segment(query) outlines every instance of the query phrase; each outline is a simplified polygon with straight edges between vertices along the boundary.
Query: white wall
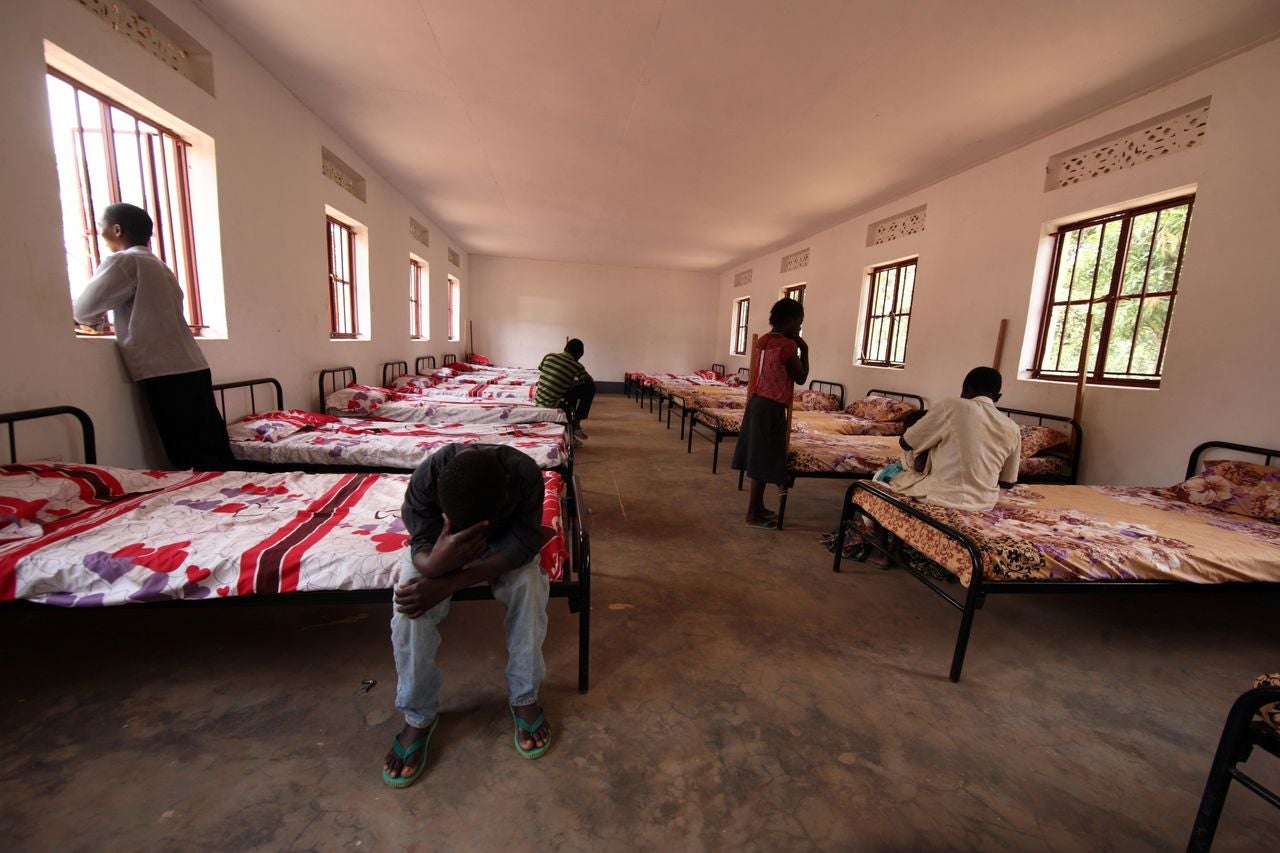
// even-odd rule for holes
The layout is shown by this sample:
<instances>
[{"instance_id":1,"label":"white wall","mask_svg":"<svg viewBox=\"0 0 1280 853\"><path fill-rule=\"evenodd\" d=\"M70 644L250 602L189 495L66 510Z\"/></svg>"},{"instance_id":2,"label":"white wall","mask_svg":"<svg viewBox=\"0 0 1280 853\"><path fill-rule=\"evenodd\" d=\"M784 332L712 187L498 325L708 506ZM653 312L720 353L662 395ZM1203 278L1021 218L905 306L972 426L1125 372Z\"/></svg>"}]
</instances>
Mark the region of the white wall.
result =
<instances>
[{"instance_id":1,"label":"white wall","mask_svg":"<svg viewBox=\"0 0 1280 853\"><path fill-rule=\"evenodd\" d=\"M563 348L566 336L583 339L586 351L583 363L597 381L621 381L626 370L687 372L726 360L712 357L717 278L714 274L518 259L476 255L470 260L473 284L471 317L474 321L474 348L500 364L535 366L545 353Z\"/></svg>"},{"instance_id":2,"label":"white wall","mask_svg":"<svg viewBox=\"0 0 1280 853\"><path fill-rule=\"evenodd\" d=\"M469 272L466 254L457 268L447 261L449 239L195 6L182 0L161 3L164 13L212 52L217 97L212 97L71 1L51 0L40 3L8 4L0 39L0 108L8 118L0 131L0 180L9 202L0 211L0 255L10 260L0 284L6 333L0 339L0 360L5 366L0 411L70 403L86 409L97 423L100 461L118 465L159 465L163 460L140 398L124 370L113 342L74 338L45 87L45 38L214 139L217 163L217 198L229 339L201 342L216 382L273 374L284 383L287 406L308 408L315 404L317 372L328 365L355 365L362 381L377 382L382 361L461 351L462 344L446 342L446 274L453 273L463 281L463 317L469 309ZM324 214L328 203L369 228L372 334L370 341L329 341ZM410 343L408 336L407 263L411 251L430 262L431 341ZM367 202L361 202L320 174L322 144L367 178ZM408 236L410 214L432 229L429 250Z\"/></svg>"},{"instance_id":3,"label":"white wall","mask_svg":"<svg viewBox=\"0 0 1280 853\"><path fill-rule=\"evenodd\" d=\"M751 331L767 331L767 307L787 284L807 281L805 334L811 345L812 377L843 381L852 397L874 387L922 393L930 402L956 394L967 369L991 362L999 319L1011 321L1000 368L1005 376L1004 405L1070 415L1075 388L1022 378L1034 355L1021 346L1034 292L1037 256L1047 224L1185 186L1198 191L1160 389L1090 388L1085 398L1083 480L1091 483L1167 484L1181 479L1189 450L1202 440L1221 439L1280 447L1280 336L1275 332L1280 303L1274 247L1280 230L1280 161L1274 154L1280 121L1280 42L1273 41L774 253L739 264L721 276L716 325L716 359L737 367L746 359L728 357L731 302L738 296L752 295ZM1100 138L1206 96L1213 96L1206 144L1054 192L1044 192L1045 164L1051 155ZM866 272L871 266L913 255L920 259L905 369L866 368L852 365L866 301ZM928 204L926 231L871 248L865 247L867 225L921 204ZM781 256L806 246L811 248L811 263L797 274L778 274ZM753 266L753 285L734 289L733 272Z\"/></svg>"}]
</instances>

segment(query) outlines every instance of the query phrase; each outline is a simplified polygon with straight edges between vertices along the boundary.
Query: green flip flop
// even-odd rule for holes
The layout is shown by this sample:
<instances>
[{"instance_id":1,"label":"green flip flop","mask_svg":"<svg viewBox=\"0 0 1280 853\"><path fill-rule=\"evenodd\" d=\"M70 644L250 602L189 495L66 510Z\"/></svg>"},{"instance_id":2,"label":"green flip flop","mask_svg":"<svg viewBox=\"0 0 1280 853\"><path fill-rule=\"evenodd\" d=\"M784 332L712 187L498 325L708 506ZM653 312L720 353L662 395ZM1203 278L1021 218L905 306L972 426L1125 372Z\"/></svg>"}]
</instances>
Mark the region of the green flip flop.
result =
<instances>
[{"instance_id":1,"label":"green flip flop","mask_svg":"<svg viewBox=\"0 0 1280 853\"><path fill-rule=\"evenodd\" d=\"M432 722L424 734L407 747L402 746L398 735L393 738L393 753L402 760L406 760L419 751L423 752L422 757L413 774L407 777L392 777L384 766L383 772L384 783L391 788L398 789L406 788L414 783L424 770L426 764L428 743L438 724L438 715Z\"/></svg>"},{"instance_id":2,"label":"green flip flop","mask_svg":"<svg viewBox=\"0 0 1280 853\"><path fill-rule=\"evenodd\" d=\"M544 724L546 720L545 710L540 713L536 720L530 723L526 721L517 715L514 707L509 706L514 721L517 727L513 734L513 741L518 754L527 759L537 759L546 753L551 745L551 738L549 733L544 746L526 749L521 746L520 739L520 729L532 737Z\"/></svg>"}]
</instances>

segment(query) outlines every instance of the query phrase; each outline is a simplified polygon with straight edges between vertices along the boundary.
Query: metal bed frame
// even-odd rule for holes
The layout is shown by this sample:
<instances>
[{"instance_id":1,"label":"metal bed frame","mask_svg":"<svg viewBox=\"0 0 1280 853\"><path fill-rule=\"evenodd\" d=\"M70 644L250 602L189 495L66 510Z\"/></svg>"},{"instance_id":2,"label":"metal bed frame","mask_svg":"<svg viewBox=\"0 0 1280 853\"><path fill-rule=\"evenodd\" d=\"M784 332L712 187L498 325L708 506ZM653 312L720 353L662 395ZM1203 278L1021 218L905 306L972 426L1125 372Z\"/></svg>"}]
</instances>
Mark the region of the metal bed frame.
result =
<instances>
[{"instance_id":1,"label":"metal bed frame","mask_svg":"<svg viewBox=\"0 0 1280 853\"><path fill-rule=\"evenodd\" d=\"M1033 411L1001 407L997 406L998 410L1005 413L1017 422L1019 417L1035 420L1035 425L1044 426L1046 422L1063 424L1067 427L1066 431L1070 438L1068 455L1069 473L1065 476L1035 476L1027 478L1019 477L1019 483L1064 484L1075 484L1077 480L1083 440L1082 427L1074 418Z\"/></svg>"},{"instance_id":2,"label":"metal bed frame","mask_svg":"<svg viewBox=\"0 0 1280 853\"><path fill-rule=\"evenodd\" d=\"M667 409L666 422L667 429L671 429L671 413L676 404L677 395L671 393L663 394L657 393L658 404L657 413L660 422L663 418L662 410L665 401ZM680 440L684 439L685 420L688 412L693 408L685 405L684 398L680 397L681 402L679 404L682 414L680 428ZM726 375L727 368L723 364L712 363L710 370L720 375Z\"/></svg>"},{"instance_id":3,"label":"metal bed frame","mask_svg":"<svg viewBox=\"0 0 1280 853\"><path fill-rule=\"evenodd\" d=\"M1263 706L1280 702L1280 686L1264 686L1245 691L1233 704L1228 715L1214 756L1187 847L1188 853L1209 853L1232 780L1236 781L1274 807L1280 809L1280 794L1271 790L1236 766L1248 760L1255 745L1280 759L1280 735L1269 724L1254 718Z\"/></svg>"},{"instance_id":4,"label":"metal bed frame","mask_svg":"<svg viewBox=\"0 0 1280 853\"><path fill-rule=\"evenodd\" d=\"M322 369L319 374L319 396L317 412L326 413L325 401L328 395L325 390L328 385L329 393L333 393L358 380L355 368L350 366L344 366L335 368Z\"/></svg>"},{"instance_id":5,"label":"metal bed frame","mask_svg":"<svg viewBox=\"0 0 1280 853\"><path fill-rule=\"evenodd\" d=\"M567 476L563 513L568 519L565 534L569 541L569 560L564 579L550 584L550 598L566 598L570 613L578 615L578 691L585 694L589 688L591 572L590 535L587 519L589 514L582 502L580 484L576 477ZM392 589L378 590L342 590L261 594L192 600L176 600L146 603L146 608L227 606L232 603L245 606L324 604L391 604ZM9 427L11 453L16 453L12 426L17 422L66 415L74 416L81 424L85 464L96 464L95 430L87 413L77 407L60 406L48 408L0 414L0 423ZM21 600L0 603L0 610L40 610L46 612L81 612L95 608L63 608ZM487 584L464 589L451 597L455 601L494 600L491 587ZM381 472L365 471L358 472L377 477ZM233 387L240 387L239 383L228 383Z\"/></svg>"},{"instance_id":6,"label":"metal bed frame","mask_svg":"<svg viewBox=\"0 0 1280 853\"><path fill-rule=\"evenodd\" d=\"M454 363L458 361L457 355L452 353L443 355L443 366L447 366Z\"/></svg>"},{"instance_id":7,"label":"metal bed frame","mask_svg":"<svg viewBox=\"0 0 1280 853\"><path fill-rule=\"evenodd\" d=\"M1042 593L1094 593L1148 591L1178 591L1259 588L1273 588L1280 585L1275 583L1196 584L1176 581L1138 580L1099 581L1021 580L986 581L979 546L969 537L949 525L934 518L922 507L910 504L886 490L873 488L867 480L858 480L851 484L845 496L837 532L833 571L839 572L843 556L842 547L846 534L852 532L866 544L881 550L876 544L861 536L855 523L862 517L874 522L874 517L854 501L858 490L870 492L906 515L933 528L962 548L969 556L972 574L969 587L961 600L910 565L899 562L888 551L883 551L894 566L898 564L962 614L949 674L951 682L959 682L975 614L989 594ZM1280 456L1280 450L1269 449L1227 442L1210 441L1197 446L1191 453L1186 477L1194 476L1200 457L1205 450L1219 448L1266 457L1266 464Z\"/></svg>"},{"instance_id":8,"label":"metal bed frame","mask_svg":"<svg viewBox=\"0 0 1280 853\"><path fill-rule=\"evenodd\" d=\"M293 471L308 473L411 473L413 469L384 466L291 464L287 463L271 463L236 460L238 467L234 470L275 473ZM241 388L249 388L250 402L253 411L257 411L254 386L270 385L274 390L277 410L284 410L283 395L280 383L273 377L214 384L212 389L219 394L218 408L226 424L228 420L225 396L226 391ZM572 440L566 440L567 449L564 464L549 469L557 472L567 479L574 477L574 457ZM405 362L389 362L384 367L384 377L389 366L396 365L405 365ZM349 368L338 368L335 370L344 371Z\"/></svg>"},{"instance_id":9,"label":"metal bed frame","mask_svg":"<svg viewBox=\"0 0 1280 853\"><path fill-rule=\"evenodd\" d=\"M382 366L382 387L390 389L395 379L402 375L408 375L408 364L406 360L385 362Z\"/></svg>"},{"instance_id":10,"label":"metal bed frame","mask_svg":"<svg viewBox=\"0 0 1280 853\"><path fill-rule=\"evenodd\" d=\"M435 357L430 355L416 357L415 362L414 371L416 375L423 375L426 368L434 370L437 366Z\"/></svg>"}]
</instances>

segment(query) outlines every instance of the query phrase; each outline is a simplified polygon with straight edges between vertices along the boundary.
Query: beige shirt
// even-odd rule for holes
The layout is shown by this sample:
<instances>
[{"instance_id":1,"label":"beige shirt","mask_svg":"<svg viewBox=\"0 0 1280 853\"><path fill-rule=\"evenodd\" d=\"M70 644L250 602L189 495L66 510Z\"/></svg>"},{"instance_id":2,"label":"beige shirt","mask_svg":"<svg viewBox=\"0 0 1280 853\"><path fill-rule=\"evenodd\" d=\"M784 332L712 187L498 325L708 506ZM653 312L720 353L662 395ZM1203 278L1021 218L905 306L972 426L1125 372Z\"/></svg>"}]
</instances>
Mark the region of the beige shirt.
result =
<instances>
[{"instance_id":1,"label":"beige shirt","mask_svg":"<svg viewBox=\"0 0 1280 853\"><path fill-rule=\"evenodd\" d=\"M183 293L173 272L147 248L138 246L115 253L104 260L75 303L73 313L76 321L89 326L98 326L108 311L114 311L114 326L119 347L129 373L135 381L157 377L200 371L208 367L183 314Z\"/></svg>"},{"instance_id":2,"label":"beige shirt","mask_svg":"<svg viewBox=\"0 0 1280 853\"><path fill-rule=\"evenodd\" d=\"M905 470L887 483L893 490L937 505L968 510L989 510L996 504L999 494L998 482L1015 482L1018 475L1021 439L1019 427L986 396L967 399L957 397L944 400L929 410L923 418L906 431L903 437L916 454L927 449L929 453L924 473Z\"/></svg>"}]
</instances>

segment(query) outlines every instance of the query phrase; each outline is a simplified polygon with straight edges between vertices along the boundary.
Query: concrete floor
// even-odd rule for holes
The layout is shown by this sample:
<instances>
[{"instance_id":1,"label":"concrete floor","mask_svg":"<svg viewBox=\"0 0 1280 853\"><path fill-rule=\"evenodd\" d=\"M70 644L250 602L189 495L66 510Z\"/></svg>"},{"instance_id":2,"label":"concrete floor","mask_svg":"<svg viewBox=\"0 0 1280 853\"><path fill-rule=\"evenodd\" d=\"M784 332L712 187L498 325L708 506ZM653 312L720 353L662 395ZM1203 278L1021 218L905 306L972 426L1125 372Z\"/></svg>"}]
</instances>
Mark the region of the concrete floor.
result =
<instances>
[{"instance_id":1,"label":"concrete floor","mask_svg":"<svg viewBox=\"0 0 1280 853\"><path fill-rule=\"evenodd\" d=\"M978 616L963 682L953 686L945 676L958 616L906 574L857 568L837 576L816 539L834 526L845 483L803 480L793 494L786 532L746 530L733 473L709 474L710 445L696 441L693 454L632 401L601 397L577 468L591 509L595 576L592 692L576 694L576 621L553 599L543 700L555 728L554 749L535 763L514 754L503 688L500 610L493 602L459 603L444 626L445 710L424 778L405 792L383 787L379 763L400 723L392 714L394 679L384 607L287 606L3 614L0 618L0 842L6 849L719 850L1176 850L1184 846L1222 721L1231 702L1258 672L1278 669L1274 596L1238 594L995 597ZM1220 851L1278 849L1280 814L1237 786L1229 797L1218 838ZM1250 767L1273 786L1280 783L1280 763L1258 754ZM358 693L365 678L378 680L370 694Z\"/></svg>"}]
</instances>

